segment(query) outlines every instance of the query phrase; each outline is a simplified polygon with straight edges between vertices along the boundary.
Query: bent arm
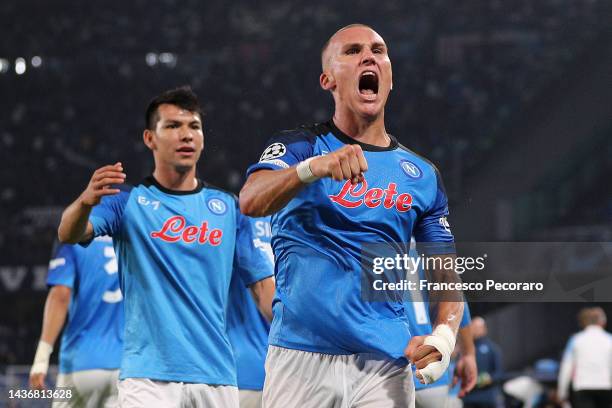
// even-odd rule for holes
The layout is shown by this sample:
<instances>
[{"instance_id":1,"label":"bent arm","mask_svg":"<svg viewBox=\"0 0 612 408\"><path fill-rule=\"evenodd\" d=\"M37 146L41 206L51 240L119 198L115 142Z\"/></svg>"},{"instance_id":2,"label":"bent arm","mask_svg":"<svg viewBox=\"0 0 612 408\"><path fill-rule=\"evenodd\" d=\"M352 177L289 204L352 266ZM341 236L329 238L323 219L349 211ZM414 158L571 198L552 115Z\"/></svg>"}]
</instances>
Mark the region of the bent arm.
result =
<instances>
[{"instance_id":1,"label":"bent arm","mask_svg":"<svg viewBox=\"0 0 612 408\"><path fill-rule=\"evenodd\" d=\"M74 244L92 239L94 233L92 224L88 221L92 208L82 202L81 197L79 197L64 210L58 230L58 237L60 242Z\"/></svg>"},{"instance_id":2,"label":"bent arm","mask_svg":"<svg viewBox=\"0 0 612 408\"><path fill-rule=\"evenodd\" d=\"M329 177L337 181L350 180L355 184L363 180L363 173L367 171L367 163L360 145L346 145L341 148L324 156L316 156L287 169L277 170L260 170L250 175L240 193L239 203L241 212L246 215L256 217L270 215L284 208L287 204L307 183L320 178ZM298 174L298 169L307 169L309 175L302 180Z\"/></svg>"},{"instance_id":3,"label":"bent arm","mask_svg":"<svg viewBox=\"0 0 612 408\"><path fill-rule=\"evenodd\" d=\"M260 311L269 322L273 319L272 304L275 292L275 283L274 278L271 276L254 283L249 286L252 295Z\"/></svg>"},{"instance_id":4,"label":"bent arm","mask_svg":"<svg viewBox=\"0 0 612 408\"><path fill-rule=\"evenodd\" d=\"M100 203L102 197L117 194L121 191L111 185L124 183L126 175L123 171L122 163L118 163L101 167L94 172L87 187L75 201L67 207L63 213L58 232L58 237L60 242L73 244L90 240L94 233L92 224L88 222L89 216L93 207Z\"/></svg>"},{"instance_id":5,"label":"bent arm","mask_svg":"<svg viewBox=\"0 0 612 408\"><path fill-rule=\"evenodd\" d=\"M295 167L279 170L260 170L250 175L240 192L239 197L240 210L244 214L253 217L259 217L269 215L274 213L285 207L287 204L305 185L299 178Z\"/></svg>"}]
</instances>

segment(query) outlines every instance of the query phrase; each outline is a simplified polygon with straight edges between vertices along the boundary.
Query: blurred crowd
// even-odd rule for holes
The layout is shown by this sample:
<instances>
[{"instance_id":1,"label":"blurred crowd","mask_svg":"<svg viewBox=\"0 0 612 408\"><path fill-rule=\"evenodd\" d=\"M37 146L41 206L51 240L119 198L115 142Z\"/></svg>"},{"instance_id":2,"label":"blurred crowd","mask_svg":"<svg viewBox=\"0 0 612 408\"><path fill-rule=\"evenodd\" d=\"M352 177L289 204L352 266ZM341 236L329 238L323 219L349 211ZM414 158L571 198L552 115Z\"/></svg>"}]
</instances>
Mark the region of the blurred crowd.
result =
<instances>
[{"instance_id":1,"label":"blurred crowd","mask_svg":"<svg viewBox=\"0 0 612 408\"><path fill-rule=\"evenodd\" d=\"M165 0L155 7L144 1L124 2L110 1L104 8L64 0L50 4L31 1L0 3L4 36L0 36L0 48L9 64L19 57L26 59L27 71L19 76L11 68L0 76L3 92L0 158L5 164L0 171L0 215L7 221L0 232L0 241L4 262L20 262L24 248L34 235L49 239L58 212L42 217L23 213L65 206L81 190L96 166L122 160L128 171L128 182L137 183L152 167L141 138L143 109L150 98L166 88L189 83L199 95L205 106L206 152L201 175L212 183L236 191L240 187L246 167L258 158L267 138L275 131L314 121L325 121L331 116L331 99L318 87L319 49L327 37L340 26L357 21L368 23L381 33L389 45L394 71L394 89L386 115L390 130L403 144L433 160L442 169L449 193L460 188L462 178L477 167L509 125L581 55L606 27L605 1L597 0L428 1L382 2L355 1L348 10L341 1L305 3L300 1L208 2ZM43 262L48 252L31 243L32 258ZM39 68L28 65L35 54L42 59Z\"/></svg>"}]
</instances>

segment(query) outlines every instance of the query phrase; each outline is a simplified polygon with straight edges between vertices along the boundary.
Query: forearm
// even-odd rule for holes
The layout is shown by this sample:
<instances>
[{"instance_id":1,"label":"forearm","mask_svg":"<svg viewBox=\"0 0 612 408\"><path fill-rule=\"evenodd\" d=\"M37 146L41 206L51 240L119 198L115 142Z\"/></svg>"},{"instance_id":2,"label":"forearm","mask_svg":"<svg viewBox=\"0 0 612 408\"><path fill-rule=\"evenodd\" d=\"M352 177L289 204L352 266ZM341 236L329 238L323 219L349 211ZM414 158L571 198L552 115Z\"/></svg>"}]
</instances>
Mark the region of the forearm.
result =
<instances>
[{"instance_id":1,"label":"forearm","mask_svg":"<svg viewBox=\"0 0 612 408\"><path fill-rule=\"evenodd\" d=\"M448 325L452 329L453 333L457 334L459 330L459 327L464 306L463 302L455 301L442 301L437 304L437 310L438 310L434 326L434 328L438 326L443 324Z\"/></svg>"},{"instance_id":2,"label":"forearm","mask_svg":"<svg viewBox=\"0 0 612 408\"><path fill-rule=\"evenodd\" d=\"M266 216L274 213L285 207L290 200L306 185L299 179L295 167L281 170L260 170L250 175L247 181L241 190L239 200L241 212L246 215L254 217Z\"/></svg>"},{"instance_id":3,"label":"forearm","mask_svg":"<svg viewBox=\"0 0 612 408\"><path fill-rule=\"evenodd\" d=\"M74 244L83 241L87 241L93 237L93 229L88 220L92 207L87 205L82 202L81 197L79 197L64 210L58 230L58 237L61 242Z\"/></svg>"},{"instance_id":4,"label":"forearm","mask_svg":"<svg viewBox=\"0 0 612 408\"><path fill-rule=\"evenodd\" d=\"M455 272L453 268L446 268L446 265L454 265L455 254L447 254L443 255L436 255L434 264L438 266L434 270L430 272L429 280L438 283L446 285L450 289L436 290L430 291L430 308L432 312L431 316L435 316L434 323L434 328L439 325L448 325L452 330L455 335L457 335L463 314L464 306L464 301L462 291L456 288L461 282L460 276ZM451 285L455 285L454 289Z\"/></svg>"},{"instance_id":5,"label":"forearm","mask_svg":"<svg viewBox=\"0 0 612 408\"><path fill-rule=\"evenodd\" d=\"M459 328L457 339L460 349L462 355L465 356L471 355L475 355L475 349L472 332L469 326L465 326L467 327Z\"/></svg>"},{"instance_id":6,"label":"forearm","mask_svg":"<svg viewBox=\"0 0 612 408\"><path fill-rule=\"evenodd\" d=\"M275 292L275 284L273 276L254 283L250 287L251 293L260 311L269 322L273 319L272 304Z\"/></svg>"},{"instance_id":7,"label":"forearm","mask_svg":"<svg viewBox=\"0 0 612 408\"><path fill-rule=\"evenodd\" d=\"M42 331L40 340L52 346L54 345L66 319L70 298L70 289L63 287L56 286L51 289L47 298L44 311Z\"/></svg>"}]
</instances>

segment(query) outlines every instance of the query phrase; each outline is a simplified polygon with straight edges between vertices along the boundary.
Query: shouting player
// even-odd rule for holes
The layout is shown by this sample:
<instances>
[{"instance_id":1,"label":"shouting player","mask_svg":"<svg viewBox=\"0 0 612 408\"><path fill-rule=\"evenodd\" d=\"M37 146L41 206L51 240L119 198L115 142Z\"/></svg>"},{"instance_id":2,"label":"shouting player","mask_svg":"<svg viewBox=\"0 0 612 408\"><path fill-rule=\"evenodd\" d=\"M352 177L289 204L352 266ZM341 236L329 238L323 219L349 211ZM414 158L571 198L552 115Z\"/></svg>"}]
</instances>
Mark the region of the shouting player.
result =
<instances>
[{"instance_id":1,"label":"shouting player","mask_svg":"<svg viewBox=\"0 0 612 408\"><path fill-rule=\"evenodd\" d=\"M244 283L251 287L259 307L266 314L271 315L271 300L274 292L273 281L267 259L253 245L250 220L240 214L235 196L211 186L196 177L196 165L204 146L200 108L195 94L188 88L180 88L163 93L152 101L146 111L146 128L143 135L144 143L152 152L155 164L153 174L132 188L123 185L126 176L121 163L105 166L95 171L86 190L64 211L59 229L60 240L67 242L86 242L99 235L112 235L118 258L121 287L124 295L126 324L119 387L119 400L122 407L154 406L159 407L238 407L238 397L234 359L227 335L225 318L228 292L233 264L239 265Z\"/></svg>"},{"instance_id":2,"label":"shouting player","mask_svg":"<svg viewBox=\"0 0 612 408\"><path fill-rule=\"evenodd\" d=\"M97 237L88 248L64 244L58 246L49 264L47 283L51 288L48 294L44 312L42 333L30 374L30 385L36 389L45 389L45 379L53 346L68 316L68 322L62 336L59 360L59 372L56 387L66 387L72 390L72 397L54 402L54 407L113 407L117 405L117 383L123 343L124 315L122 297L117 276L117 262L110 237Z\"/></svg>"},{"instance_id":3,"label":"shouting player","mask_svg":"<svg viewBox=\"0 0 612 408\"><path fill-rule=\"evenodd\" d=\"M372 28L362 25L350 25L336 32L323 47L320 86L332 94L336 111L329 122L282 133L273 138L257 163L248 169L248 178L240 194L241 211L253 217L273 214L272 223L277 291L270 334L263 399L264 407L410 407L414 405L414 388L411 369L405 357L416 364L418 378L424 382L433 382L442 375L450 360L463 310L463 302L439 301L431 335L411 337L403 305L389 302L367 302L361 298L361 250L364 243L409 243L413 233L418 242L439 243L430 246L427 255L452 259L454 251L453 237L447 223L447 199L439 173L431 163L402 146L385 128L384 109L392 84L391 64L385 42Z\"/></svg>"}]
</instances>

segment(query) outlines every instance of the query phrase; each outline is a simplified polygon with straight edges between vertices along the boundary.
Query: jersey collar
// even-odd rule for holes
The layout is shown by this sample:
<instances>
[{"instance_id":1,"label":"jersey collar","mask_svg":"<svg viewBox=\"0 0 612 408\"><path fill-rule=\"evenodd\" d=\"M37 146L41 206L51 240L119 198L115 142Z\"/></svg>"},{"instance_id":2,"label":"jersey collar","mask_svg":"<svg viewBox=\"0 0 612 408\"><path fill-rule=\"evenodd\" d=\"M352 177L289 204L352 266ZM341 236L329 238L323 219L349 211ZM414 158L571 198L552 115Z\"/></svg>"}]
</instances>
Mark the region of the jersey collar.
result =
<instances>
[{"instance_id":1,"label":"jersey collar","mask_svg":"<svg viewBox=\"0 0 612 408\"><path fill-rule=\"evenodd\" d=\"M393 150L397 148L399 144L397 140L393 135L389 134L390 142L389 146L385 147L378 146L360 142L349 136L336 127L333 120L329 120L327 124L330 128L333 135L341 141L346 144L356 144L361 146L362 150L367 151L380 152Z\"/></svg>"},{"instance_id":2,"label":"jersey collar","mask_svg":"<svg viewBox=\"0 0 612 408\"><path fill-rule=\"evenodd\" d=\"M191 190L182 191L169 189L163 186L151 175L144 179L142 184L148 187L150 186L154 186L161 191L167 194L176 195L187 195L199 193L205 186L204 182L197 177L197 185L195 189Z\"/></svg>"}]
</instances>

